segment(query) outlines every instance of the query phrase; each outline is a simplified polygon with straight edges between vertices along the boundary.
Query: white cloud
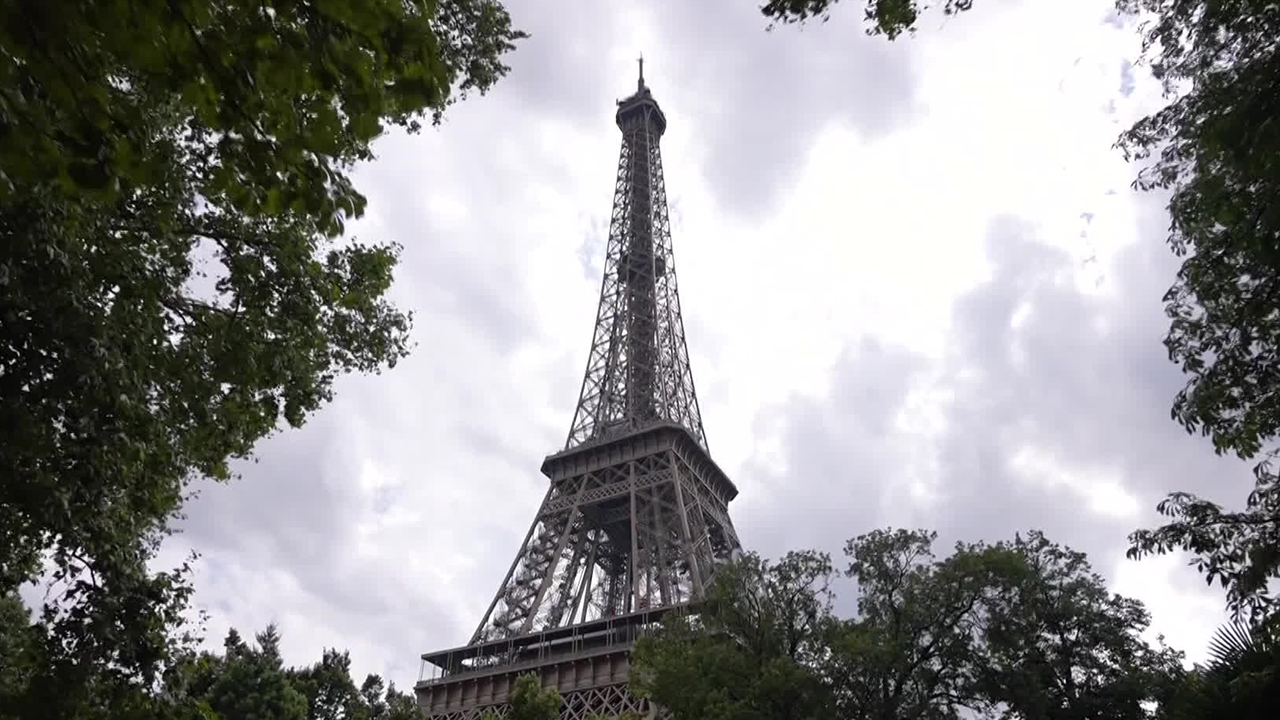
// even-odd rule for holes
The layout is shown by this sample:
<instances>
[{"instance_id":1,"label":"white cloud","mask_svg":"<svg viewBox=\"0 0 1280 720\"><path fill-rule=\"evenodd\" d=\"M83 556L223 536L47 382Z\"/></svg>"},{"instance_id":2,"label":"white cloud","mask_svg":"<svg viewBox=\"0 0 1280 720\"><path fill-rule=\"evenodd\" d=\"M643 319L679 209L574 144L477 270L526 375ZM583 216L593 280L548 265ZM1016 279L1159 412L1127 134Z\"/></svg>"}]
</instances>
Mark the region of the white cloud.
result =
<instances>
[{"instance_id":1,"label":"white cloud","mask_svg":"<svg viewBox=\"0 0 1280 720\"><path fill-rule=\"evenodd\" d=\"M1134 28L1105 23L1107 0L994 1L893 44L862 36L859 5L847 2L828 25L768 32L751 3L659 3L600 2L573 16L521 2L511 12L533 35L511 59L514 71L491 95L458 105L442 130L386 138L358 178L371 203L358 235L402 242L406 253L393 295L416 313L417 353L389 373L341 381L337 400L302 429L267 440L241 482L208 488L192 507L184 541L202 550L196 600L213 614L211 645L229 624L247 632L278 619L289 662L314 662L325 645L351 648L357 671L382 671L404 686L416 678L419 653L465 643L515 553L545 488L538 462L564 442L585 364L617 154L612 101L632 90L635 54L645 52L647 78L671 122L663 147L685 321L711 450L743 491L731 509L745 544L770 554L806 544L837 551L845 538L888 523L936 526L949 538L996 540L1032 526L1091 553L1098 569L1150 604L1175 645L1198 652L1218 606L1183 567L1118 563L1126 532L1150 520L1154 498L1171 489L1204 487L1197 472L1226 467L1166 419L1178 373L1162 358L1159 296L1172 277L1158 200L1135 198L1127 188L1133 172L1109 146L1123 125L1158 102L1158 90L1140 68L1124 74L1138 47Z\"/></svg>"}]
</instances>

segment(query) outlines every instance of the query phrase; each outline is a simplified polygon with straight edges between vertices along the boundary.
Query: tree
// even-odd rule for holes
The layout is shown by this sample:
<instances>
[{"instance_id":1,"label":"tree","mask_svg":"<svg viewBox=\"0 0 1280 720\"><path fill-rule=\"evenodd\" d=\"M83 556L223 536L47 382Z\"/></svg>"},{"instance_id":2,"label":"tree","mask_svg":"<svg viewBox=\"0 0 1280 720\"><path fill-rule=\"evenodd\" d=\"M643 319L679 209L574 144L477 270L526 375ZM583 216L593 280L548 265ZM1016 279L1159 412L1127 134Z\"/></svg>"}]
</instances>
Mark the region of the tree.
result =
<instances>
[{"instance_id":1,"label":"tree","mask_svg":"<svg viewBox=\"0 0 1280 720\"><path fill-rule=\"evenodd\" d=\"M38 636L34 635L30 613L16 594L0 595L0 720L18 720L17 712L22 706L21 700L30 690L32 677L41 660L38 655Z\"/></svg>"},{"instance_id":2,"label":"tree","mask_svg":"<svg viewBox=\"0 0 1280 720\"><path fill-rule=\"evenodd\" d=\"M280 636L274 626L268 626L257 638L257 648L245 644L236 630L230 630L224 644L224 654L201 653L188 667L189 681L174 695L183 695L190 706L208 708L207 720L234 720L238 718L253 718L257 720L285 720L306 718L310 720L416 720L420 717L414 697L400 692L377 675L368 675L358 690L350 673L349 652L326 648L319 662L303 668L288 668L283 665L279 650Z\"/></svg>"},{"instance_id":3,"label":"tree","mask_svg":"<svg viewBox=\"0 0 1280 720\"><path fill-rule=\"evenodd\" d=\"M1148 645L1141 636L1149 627L1150 615L1139 601L1108 592L1104 579L1092 571L1085 555L1050 542L1042 533L1034 531L1006 546L1025 563L1021 572L988 602L985 659L978 669L979 686L987 701L1005 708L1004 717L1061 720L1086 717L1098 720L1136 720L1152 717L1152 704L1163 698L1181 675L1181 654L1166 647Z\"/></svg>"},{"instance_id":4,"label":"tree","mask_svg":"<svg viewBox=\"0 0 1280 720\"><path fill-rule=\"evenodd\" d=\"M373 703L381 703L381 698L376 695L372 698L358 690L350 674L350 657L348 652L340 652L335 649L324 649L320 662L307 668L291 671L290 682L307 700L307 720L369 720Z\"/></svg>"},{"instance_id":5,"label":"tree","mask_svg":"<svg viewBox=\"0 0 1280 720\"><path fill-rule=\"evenodd\" d=\"M983 664L986 611L1019 568L1017 557L1000 547L958 544L952 557L933 561L932 544L937 534L922 530L877 530L850 540L844 550L850 561L846 574L858 582L858 616L838 623L830 639L832 668L826 673L835 680L840 717L912 718L921 720L956 717L960 708L981 709L987 704L978 691L975 674Z\"/></svg>"},{"instance_id":6,"label":"tree","mask_svg":"<svg viewBox=\"0 0 1280 720\"><path fill-rule=\"evenodd\" d=\"M1254 628L1234 621L1219 628L1210 643L1208 664L1191 669L1161 709L1161 720L1210 720L1214 718L1237 718L1241 720L1262 720L1276 717L1280 712L1280 643L1272 631L1263 627Z\"/></svg>"},{"instance_id":7,"label":"tree","mask_svg":"<svg viewBox=\"0 0 1280 720\"><path fill-rule=\"evenodd\" d=\"M508 717L512 720L556 720L559 716L561 701L559 693L554 687L543 689L537 675L527 674L517 679L509 699L510 710Z\"/></svg>"},{"instance_id":8,"label":"tree","mask_svg":"<svg viewBox=\"0 0 1280 720\"><path fill-rule=\"evenodd\" d=\"M399 692L395 687L394 683L388 683L384 701L387 709L385 715L372 714L373 720L421 720L421 714L416 700L412 694Z\"/></svg>"},{"instance_id":9,"label":"tree","mask_svg":"<svg viewBox=\"0 0 1280 720\"><path fill-rule=\"evenodd\" d=\"M377 675L368 675L358 690L350 674L349 653L327 648L318 663L302 667L285 667L280 652L280 633L271 625L256 636L256 644L246 643L236 629L231 629L224 640L222 653L197 652L189 646L176 651L160 682L149 684L116 681L97 671L75 683L61 683L56 653L50 653L57 640L42 623L33 622L29 612L15 596L0 597L0 720L38 720L42 718L92 718L96 720L294 720L322 718L329 720L421 720L421 715L413 695L400 692ZM532 720L555 718L556 698L551 715L526 715ZM548 694L540 692L532 699L544 708ZM59 695L62 690L71 690L72 698Z\"/></svg>"},{"instance_id":10,"label":"tree","mask_svg":"<svg viewBox=\"0 0 1280 720\"><path fill-rule=\"evenodd\" d=\"M864 19L868 24L867 33L871 35L886 35L891 41L904 32L913 33L916 28L916 22L922 12L937 4L919 0L865 0ZM840 0L765 0L760 11L774 23L790 24L801 23L814 19L824 22L829 19L830 9ZM974 0L942 0L942 13L949 15L971 9Z\"/></svg>"},{"instance_id":11,"label":"tree","mask_svg":"<svg viewBox=\"0 0 1280 720\"><path fill-rule=\"evenodd\" d=\"M500 59L525 34L511 29L507 12L495 0L349 0L199 1L179 3L168 0L78 0L56 7L34 0L6 0L1 6L0 67L5 132L0 138L0 199L26 188L55 184L74 193L93 192L108 198L126 194L135 186L163 184L171 167L166 149L177 134L207 171L201 177L203 197L253 216L291 207L312 214L321 228L330 228L340 213L357 212L363 202L343 173L351 162L371 158L370 142L389 124L415 129L423 112L437 123L446 107L471 91L484 92L509 70Z\"/></svg>"},{"instance_id":12,"label":"tree","mask_svg":"<svg viewBox=\"0 0 1280 720\"><path fill-rule=\"evenodd\" d=\"M413 695L400 692L396 688L394 682L387 684L384 693L382 679L376 675L369 675L362 686L361 693L369 710L369 720L420 720L421 716L417 703Z\"/></svg>"},{"instance_id":13,"label":"tree","mask_svg":"<svg viewBox=\"0 0 1280 720\"><path fill-rule=\"evenodd\" d=\"M512 720L558 720L561 700L558 690L553 687L543 689L537 674L529 673L518 677L508 699L509 712L506 717ZM481 716L482 720L497 720L498 716L493 710L487 710Z\"/></svg>"},{"instance_id":14,"label":"tree","mask_svg":"<svg viewBox=\"0 0 1280 720\"><path fill-rule=\"evenodd\" d=\"M202 699L220 720L306 720L308 716L308 699L293 683L294 677L284 668L279 649L280 636L275 627L271 625L256 636L257 647L250 647L233 628L224 642L225 653L222 659L206 655L197 670L190 690Z\"/></svg>"},{"instance_id":15,"label":"tree","mask_svg":"<svg viewBox=\"0 0 1280 720\"><path fill-rule=\"evenodd\" d=\"M1280 623L1276 608L1280 601L1268 585L1280 576L1280 485L1265 461L1257 471L1258 485L1250 495L1243 511L1226 511L1218 504L1184 492L1175 492L1160 502L1157 509L1173 521L1157 528L1138 530L1131 534L1128 556L1133 559L1180 549L1192 553L1192 563L1210 585L1216 580L1227 590L1227 605L1234 619L1258 623Z\"/></svg>"},{"instance_id":16,"label":"tree","mask_svg":"<svg viewBox=\"0 0 1280 720\"><path fill-rule=\"evenodd\" d=\"M829 620L830 594L828 588L831 565L827 555L815 552L792 552L773 565L752 554L719 569L704 610L696 616L670 617L657 634L641 638L634 652L632 686L638 695L652 699L676 718L706 720L800 719L830 717L830 700L818 667L823 650L822 631Z\"/></svg>"},{"instance_id":17,"label":"tree","mask_svg":"<svg viewBox=\"0 0 1280 720\"><path fill-rule=\"evenodd\" d=\"M1217 452L1255 461L1256 484L1240 511L1224 511L1222 506L1186 493L1173 493L1157 507L1172 522L1131 535L1131 558L1181 549L1196 555L1194 562L1210 584L1217 578L1227 590L1228 607L1237 617L1246 612L1255 620L1272 613L1278 601L1267 586L1280 576L1280 479L1271 461L1280 451L1280 379L1280 210L1272 199L1280 192L1280 98L1275 88L1280 79L1280 6L1269 0L1115 0L1120 14L1143 17L1141 62L1163 83L1169 102L1162 110L1136 121L1115 143L1129 160L1145 163L1134 185L1137 190L1170 192L1168 245L1185 261L1164 298L1171 323L1164 342L1171 360L1179 364L1189 380L1173 401L1172 416L1190 433L1209 435ZM931 4L917 0L865 0L867 33L892 39L915 30L917 19ZM760 11L776 25L826 19L836 0L766 0ZM941 11L948 14L970 10L974 0L944 0Z\"/></svg>"},{"instance_id":18,"label":"tree","mask_svg":"<svg viewBox=\"0 0 1280 720\"><path fill-rule=\"evenodd\" d=\"M15 593L4 597L0 621L0 646L6 646L0 657L0 718L76 718L80 720L190 720L207 718L200 706L186 701L183 689L187 681L194 638L190 633L170 634L156 628L171 629L179 624L172 618L189 589L175 588L171 574L163 573L141 580L142 586L114 595L94 586L87 589L94 596L59 613L47 605L34 619ZM84 659L104 656L116 658L111 664L88 662ZM138 606L152 598L154 606ZM163 655L165 662L154 660Z\"/></svg>"},{"instance_id":19,"label":"tree","mask_svg":"<svg viewBox=\"0 0 1280 720\"><path fill-rule=\"evenodd\" d=\"M960 708L1012 718L1067 719L1080 717L1121 719L1149 717L1148 707L1169 684L1182 656L1164 647L1152 648L1140 636L1149 626L1149 615L1139 601L1108 593L1104 580L1092 572L1084 554L1052 543L1037 531L993 546L959 543L948 558L932 561L933 532L878 530L850 541L846 551L852 559L848 573L859 582L859 617L843 622L843 645L832 642L842 684L843 717L958 718Z\"/></svg>"},{"instance_id":20,"label":"tree","mask_svg":"<svg viewBox=\"0 0 1280 720\"><path fill-rule=\"evenodd\" d=\"M861 535L846 544L847 575L858 583L858 612L850 619L830 614L829 561L819 552L790 553L776 567L753 556L719 570L714 590L696 616L664 620L661 630L641 640L635 652L633 686L679 718L796 718L953 719L968 713L1009 718L1146 718L1151 704L1165 697L1179 676L1181 655L1163 647L1152 648L1141 639L1149 620L1140 602L1109 594L1102 579L1091 572L1084 555L1053 544L1038 533L993 545L959 543L948 558L933 558L934 532L884 529Z\"/></svg>"},{"instance_id":21,"label":"tree","mask_svg":"<svg viewBox=\"0 0 1280 720\"><path fill-rule=\"evenodd\" d=\"M1174 402L1172 415L1188 432L1209 435L1218 454L1230 453L1247 460L1262 458L1255 466L1256 484L1241 512L1224 512L1219 505L1184 493L1173 493L1158 508L1173 521L1159 528L1135 532L1131 539L1133 557L1180 548L1191 552L1208 582L1218 579L1227 589L1229 607L1237 617L1246 612L1256 621L1275 611L1277 599L1268 589L1269 581L1280 577L1280 480L1272 464L1280 434L1280 400L1272 390L1280 381L1280 212L1272 200L1280 190L1280 99L1274 89L1280 78L1280 52L1274 40L1280 30L1280 7L1262 0L1190 1L1160 4L1150 0L1121 0L1123 10L1151 12L1156 18L1144 33L1144 50L1155 55L1151 66L1173 100L1163 110L1137 122L1119 141L1128 155L1139 160L1155 159L1136 181L1139 189L1171 189L1169 242L1176 253L1186 258L1165 300L1172 327L1164 340L1170 356L1190 378Z\"/></svg>"},{"instance_id":22,"label":"tree","mask_svg":"<svg viewBox=\"0 0 1280 720\"><path fill-rule=\"evenodd\" d=\"M255 1L78 0L70 5L8 0L0 2L0 340L0 467L0 596L47 575L56 587L40 617L60 658L66 698L74 680L106 696L98 680L151 685L180 657L177 640L187 596L186 567L154 575L147 566L196 479L230 479L230 461L249 456L256 442L285 424L296 427L331 397L337 375L389 367L408 352L410 317L385 301L400 246L337 241L345 220L361 215L365 202L346 175L354 163L372 158L371 142L390 126L416 131L423 116L439 122L446 107L471 91L484 92L508 70L500 59L522 37L496 0L295 0Z\"/></svg>"}]
</instances>

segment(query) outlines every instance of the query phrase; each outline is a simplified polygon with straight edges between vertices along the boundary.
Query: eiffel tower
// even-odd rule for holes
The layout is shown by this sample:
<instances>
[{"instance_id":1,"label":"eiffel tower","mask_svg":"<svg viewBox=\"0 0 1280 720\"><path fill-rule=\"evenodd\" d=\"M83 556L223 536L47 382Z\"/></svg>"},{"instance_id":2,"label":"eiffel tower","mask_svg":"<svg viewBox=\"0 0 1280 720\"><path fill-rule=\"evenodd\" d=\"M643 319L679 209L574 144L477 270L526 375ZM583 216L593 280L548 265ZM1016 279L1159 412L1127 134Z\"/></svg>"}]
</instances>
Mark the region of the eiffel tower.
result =
<instances>
[{"instance_id":1,"label":"eiffel tower","mask_svg":"<svg viewBox=\"0 0 1280 720\"><path fill-rule=\"evenodd\" d=\"M561 718L576 720L633 712L645 717L657 711L627 691L630 649L667 612L687 610L703 595L718 566L741 548L726 507L738 489L710 457L691 373L680 309L659 143L666 128L666 117L644 82L642 58L636 93L617 103L616 122L622 134L599 308L579 400L564 449L545 458L540 469L550 480L543 502L497 592L467 646L422 655L423 671L414 689L425 716L450 720L473 720L489 709L505 716L507 695L519 675L537 672L544 686L556 686L562 695Z\"/></svg>"}]
</instances>

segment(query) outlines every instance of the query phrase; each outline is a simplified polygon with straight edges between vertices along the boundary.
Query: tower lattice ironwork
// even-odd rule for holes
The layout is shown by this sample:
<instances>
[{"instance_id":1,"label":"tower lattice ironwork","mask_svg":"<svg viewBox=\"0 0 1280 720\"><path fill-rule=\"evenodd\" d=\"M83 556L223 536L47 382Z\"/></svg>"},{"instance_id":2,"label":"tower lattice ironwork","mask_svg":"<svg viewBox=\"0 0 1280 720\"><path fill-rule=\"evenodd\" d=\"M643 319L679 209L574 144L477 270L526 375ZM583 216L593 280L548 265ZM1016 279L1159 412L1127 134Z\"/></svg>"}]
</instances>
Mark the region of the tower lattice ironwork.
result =
<instances>
[{"instance_id":1,"label":"tower lattice ironwork","mask_svg":"<svg viewBox=\"0 0 1280 720\"><path fill-rule=\"evenodd\" d=\"M550 480L545 498L498 590L466 647L424 655L424 676L416 686L420 705L429 716L458 720L474 718L487 708L504 714L506 695L516 675L534 670L563 695L562 717L574 719L650 710L626 690L629 651L636 638L665 612L687 607L704 593L718 566L741 547L726 507L738 491L709 455L692 376L681 317L660 148L667 120L644 81L642 59L636 93L618 103L616 121L622 135L599 307L580 397L564 449L544 459L541 470Z\"/></svg>"}]
</instances>

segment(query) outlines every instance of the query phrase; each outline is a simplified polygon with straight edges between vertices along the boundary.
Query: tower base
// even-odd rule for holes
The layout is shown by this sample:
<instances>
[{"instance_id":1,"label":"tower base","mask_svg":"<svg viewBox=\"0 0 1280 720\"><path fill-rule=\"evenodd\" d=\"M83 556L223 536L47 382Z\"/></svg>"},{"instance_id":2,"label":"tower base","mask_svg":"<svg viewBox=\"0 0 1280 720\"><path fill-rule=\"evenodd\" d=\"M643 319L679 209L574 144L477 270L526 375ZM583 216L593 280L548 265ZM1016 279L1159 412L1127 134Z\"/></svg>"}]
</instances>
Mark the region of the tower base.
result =
<instances>
[{"instance_id":1,"label":"tower base","mask_svg":"<svg viewBox=\"0 0 1280 720\"><path fill-rule=\"evenodd\" d=\"M414 688L422 715L433 720L477 720L488 710L500 717L507 716L509 695L520 675L537 673L543 687L556 687L562 698L560 720L591 720L629 715L651 719L659 716L658 709L645 699L635 697L629 690L631 652L637 640L653 628L660 616L676 610L687 610L686 605L592 621L588 623L422 655L424 673Z\"/></svg>"}]
</instances>

